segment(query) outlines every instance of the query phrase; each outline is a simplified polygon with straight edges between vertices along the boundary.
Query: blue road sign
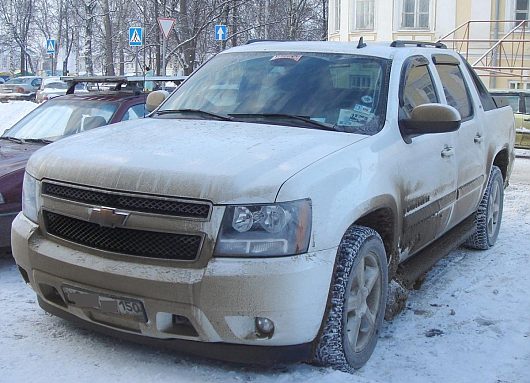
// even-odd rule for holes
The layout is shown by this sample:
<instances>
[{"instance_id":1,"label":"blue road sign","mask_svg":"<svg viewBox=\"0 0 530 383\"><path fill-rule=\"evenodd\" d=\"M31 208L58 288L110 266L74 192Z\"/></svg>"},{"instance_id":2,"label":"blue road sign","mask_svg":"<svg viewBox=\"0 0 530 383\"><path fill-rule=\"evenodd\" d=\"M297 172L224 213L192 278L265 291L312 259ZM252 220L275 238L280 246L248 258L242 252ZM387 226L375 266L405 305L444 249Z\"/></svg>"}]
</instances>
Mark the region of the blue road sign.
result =
<instances>
[{"instance_id":1,"label":"blue road sign","mask_svg":"<svg viewBox=\"0 0 530 383\"><path fill-rule=\"evenodd\" d=\"M46 43L47 47L47 53L50 54L54 54L56 50L56 40L52 39L47 39Z\"/></svg>"},{"instance_id":2,"label":"blue road sign","mask_svg":"<svg viewBox=\"0 0 530 383\"><path fill-rule=\"evenodd\" d=\"M133 46L139 47L143 45L143 28L141 27L130 27L129 30L129 46L135 47Z\"/></svg>"},{"instance_id":3,"label":"blue road sign","mask_svg":"<svg viewBox=\"0 0 530 383\"><path fill-rule=\"evenodd\" d=\"M222 41L227 40L228 36L228 30L226 25L215 25L215 40L220 41Z\"/></svg>"}]
</instances>

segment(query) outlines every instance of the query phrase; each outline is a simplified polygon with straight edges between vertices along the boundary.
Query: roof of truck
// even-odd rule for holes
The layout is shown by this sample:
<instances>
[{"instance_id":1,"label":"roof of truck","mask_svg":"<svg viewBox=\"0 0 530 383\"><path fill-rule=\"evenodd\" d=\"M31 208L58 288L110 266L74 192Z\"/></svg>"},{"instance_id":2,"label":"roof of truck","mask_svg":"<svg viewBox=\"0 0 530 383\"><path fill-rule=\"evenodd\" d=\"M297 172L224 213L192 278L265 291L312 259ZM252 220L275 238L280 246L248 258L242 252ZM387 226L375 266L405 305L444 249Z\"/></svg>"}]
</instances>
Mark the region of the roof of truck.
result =
<instances>
[{"instance_id":1,"label":"roof of truck","mask_svg":"<svg viewBox=\"0 0 530 383\"><path fill-rule=\"evenodd\" d=\"M405 55L410 55L412 50L416 52L419 51L426 53L445 53L453 56L457 53L447 48L443 44L417 41L403 41L399 40L391 42L364 42L365 46L359 47L359 41L345 42L315 41L252 41L248 44L235 47L221 53L222 54L233 52L258 52L262 51L311 52L353 54L372 56L391 59L401 52Z\"/></svg>"}]
</instances>

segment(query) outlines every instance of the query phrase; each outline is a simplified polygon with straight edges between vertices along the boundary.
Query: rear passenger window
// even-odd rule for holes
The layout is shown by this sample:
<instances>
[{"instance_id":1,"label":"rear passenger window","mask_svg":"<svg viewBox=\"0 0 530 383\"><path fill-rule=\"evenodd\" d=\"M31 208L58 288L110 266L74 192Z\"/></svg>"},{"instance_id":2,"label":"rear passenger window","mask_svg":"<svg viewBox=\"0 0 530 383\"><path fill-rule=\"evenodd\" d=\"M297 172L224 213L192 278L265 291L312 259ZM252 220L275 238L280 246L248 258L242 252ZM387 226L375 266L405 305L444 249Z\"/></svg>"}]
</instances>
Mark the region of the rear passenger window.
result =
<instances>
[{"instance_id":1,"label":"rear passenger window","mask_svg":"<svg viewBox=\"0 0 530 383\"><path fill-rule=\"evenodd\" d=\"M403 112L410 116L410 114L415 107L423 104L432 103L437 103L438 99L432 79L427 65L421 65L419 66L412 66L405 75L406 77L403 83L403 88L401 104Z\"/></svg>"},{"instance_id":2,"label":"rear passenger window","mask_svg":"<svg viewBox=\"0 0 530 383\"><path fill-rule=\"evenodd\" d=\"M469 119L473 113L472 103L460 68L456 65L438 64L436 67L441 80L448 104L457 109L460 113L462 120Z\"/></svg>"}]
</instances>

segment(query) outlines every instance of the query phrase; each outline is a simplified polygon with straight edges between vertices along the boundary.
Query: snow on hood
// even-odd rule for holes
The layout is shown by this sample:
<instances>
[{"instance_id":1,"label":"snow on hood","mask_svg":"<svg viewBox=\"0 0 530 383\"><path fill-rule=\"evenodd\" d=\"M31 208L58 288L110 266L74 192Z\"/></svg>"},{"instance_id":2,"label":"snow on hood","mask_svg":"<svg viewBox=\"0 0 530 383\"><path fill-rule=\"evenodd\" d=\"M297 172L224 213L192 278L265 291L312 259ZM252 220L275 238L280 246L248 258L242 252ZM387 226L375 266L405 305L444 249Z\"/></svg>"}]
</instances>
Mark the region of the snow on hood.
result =
<instances>
[{"instance_id":1,"label":"snow on hood","mask_svg":"<svg viewBox=\"0 0 530 383\"><path fill-rule=\"evenodd\" d=\"M310 164L335 151L366 137L361 135L300 128L233 122L196 120L147 118L101 128L71 137L49 145L33 155L28 163L27 170L38 179L46 178L96 187L153 194L204 199L217 203L273 202L282 183Z\"/></svg>"}]
</instances>

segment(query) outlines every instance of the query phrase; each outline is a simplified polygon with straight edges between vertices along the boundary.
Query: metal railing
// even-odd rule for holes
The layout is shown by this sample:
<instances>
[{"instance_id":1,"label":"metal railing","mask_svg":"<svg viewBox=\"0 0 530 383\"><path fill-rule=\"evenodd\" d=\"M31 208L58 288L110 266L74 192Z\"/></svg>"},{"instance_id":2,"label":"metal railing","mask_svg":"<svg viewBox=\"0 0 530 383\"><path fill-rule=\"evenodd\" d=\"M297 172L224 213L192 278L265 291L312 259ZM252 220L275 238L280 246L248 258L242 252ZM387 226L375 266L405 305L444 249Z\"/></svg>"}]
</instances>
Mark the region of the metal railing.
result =
<instances>
[{"instance_id":1,"label":"metal railing","mask_svg":"<svg viewBox=\"0 0 530 383\"><path fill-rule=\"evenodd\" d=\"M530 46L530 37L527 33L529 20L470 20L459 26L449 33L438 40L454 50L458 51L472 65L475 70L486 72L486 76L501 77L527 77L530 70L530 52L525 52ZM490 24L486 34L484 30L480 31L473 27L479 25ZM510 28L508 32L500 36L500 26L504 26L503 30Z\"/></svg>"}]
</instances>

